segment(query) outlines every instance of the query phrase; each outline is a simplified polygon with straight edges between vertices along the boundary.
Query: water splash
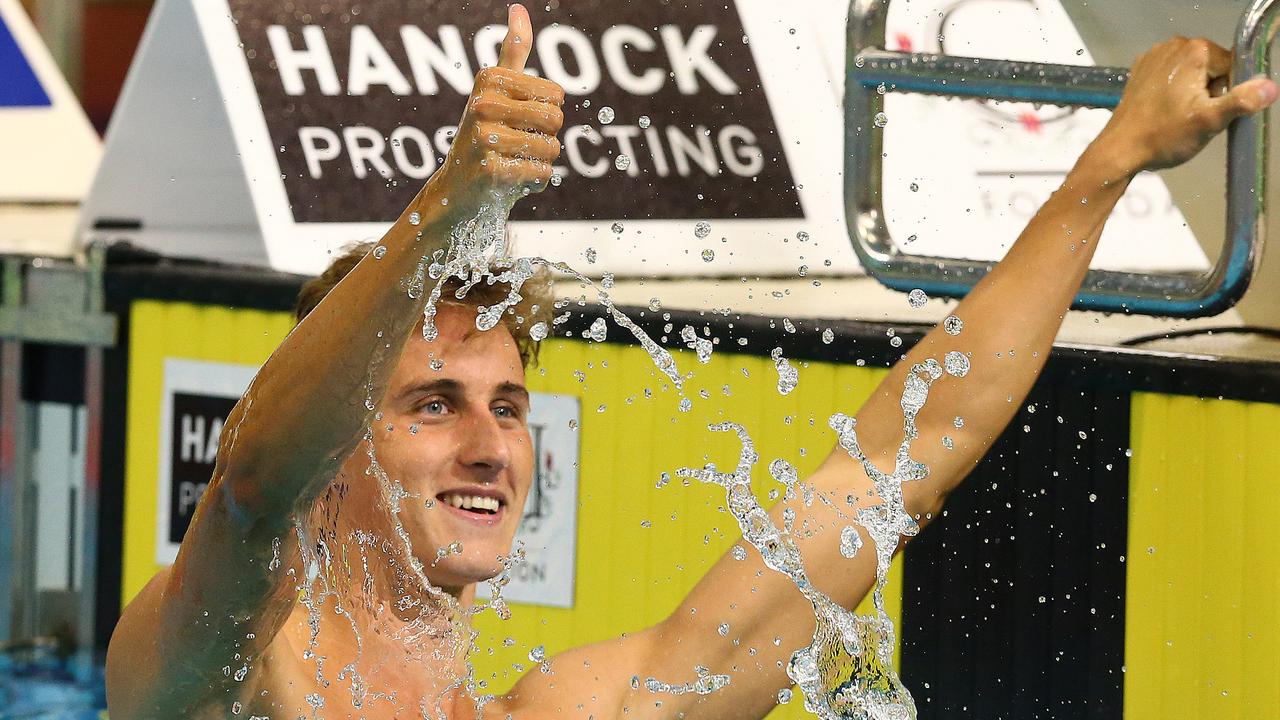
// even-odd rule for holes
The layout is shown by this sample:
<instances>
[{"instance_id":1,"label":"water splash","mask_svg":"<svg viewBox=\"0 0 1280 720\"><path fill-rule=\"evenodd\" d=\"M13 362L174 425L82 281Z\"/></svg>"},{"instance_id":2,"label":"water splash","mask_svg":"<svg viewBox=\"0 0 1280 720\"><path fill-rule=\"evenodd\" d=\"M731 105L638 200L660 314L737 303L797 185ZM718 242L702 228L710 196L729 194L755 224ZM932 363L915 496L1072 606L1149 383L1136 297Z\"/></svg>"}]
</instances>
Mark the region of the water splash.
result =
<instances>
[{"instance_id":1,"label":"water splash","mask_svg":"<svg viewBox=\"0 0 1280 720\"><path fill-rule=\"evenodd\" d=\"M724 487L728 508L738 522L744 538L759 551L766 566L789 577L813 606L817 625L811 645L795 651L787 668L788 676L803 690L805 708L825 720L912 720L916 715L913 699L892 668L896 632L883 603L889 567L901 537L915 535L920 528L905 510L903 483L926 478L929 469L909 456L910 446L918 436L915 419L927 400L929 389L944 373L942 366L931 358L912 367L905 381L901 404L904 415L904 438L896 453L894 470L889 474L877 469L858 445L855 419L840 413L832 415L828 424L836 432L840 447L862 465L882 503L858 510L856 519L870 537L876 553L876 582L873 590L874 616L859 616L842 607L811 584L789 527L779 528L757 500L750 486L751 471L760 459L745 428L730 421L709 426L712 432L735 432L742 446L736 469L726 474L711 463L700 469L681 468L677 475ZM779 460L770 464L770 473L787 488L788 498L794 497L796 474L792 466ZM863 545L856 527L848 526L841 532L841 553L852 558Z\"/></svg>"}]
</instances>

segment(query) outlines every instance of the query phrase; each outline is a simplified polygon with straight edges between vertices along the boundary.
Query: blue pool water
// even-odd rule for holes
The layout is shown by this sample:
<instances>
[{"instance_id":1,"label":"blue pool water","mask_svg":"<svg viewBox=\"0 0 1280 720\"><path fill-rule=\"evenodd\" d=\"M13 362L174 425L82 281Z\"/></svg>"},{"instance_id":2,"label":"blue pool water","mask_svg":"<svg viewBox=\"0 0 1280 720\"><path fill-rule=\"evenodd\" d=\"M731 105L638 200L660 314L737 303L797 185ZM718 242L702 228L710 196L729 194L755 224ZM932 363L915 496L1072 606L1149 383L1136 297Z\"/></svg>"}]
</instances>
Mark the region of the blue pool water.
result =
<instances>
[{"instance_id":1,"label":"blue pool water","mask_svg":"<svg viewBox=\"0 0 1280 720\"><path fill-rule=\"evenodd\" d=\"M0 720L97 720L105 716L105 698L101 672L95 672L89 681L78 680L72 673L68 663L55 657L45 656L18 661L0 654Z\"/></svg>"}]
</instances>

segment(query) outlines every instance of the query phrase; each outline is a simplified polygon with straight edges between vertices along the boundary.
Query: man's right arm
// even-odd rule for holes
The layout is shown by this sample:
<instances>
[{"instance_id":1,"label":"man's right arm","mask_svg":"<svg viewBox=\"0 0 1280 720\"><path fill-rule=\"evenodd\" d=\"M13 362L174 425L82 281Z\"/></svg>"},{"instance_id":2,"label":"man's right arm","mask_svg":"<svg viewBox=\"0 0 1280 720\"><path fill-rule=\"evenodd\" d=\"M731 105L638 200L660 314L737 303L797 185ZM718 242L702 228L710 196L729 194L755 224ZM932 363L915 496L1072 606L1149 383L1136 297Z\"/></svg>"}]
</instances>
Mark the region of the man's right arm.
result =
<instances>
[{"instance_id":1,"label":"man's right arm","mask_svg":"<svg viewBox=\"0 0 1280 720\"><path fill-rule=\"evenodd\" d=\"M521 73L532 39L528 15L521 6L512 6L511 27L499 66L480 73L448 159L381 240L386 252L365 257L290 334L262 368L225 423L213 477L199 505L173 568L157 575L126 610L112 638L107 665L108 695L113 718L167 716L202 705L220 691L219 682L262 651L285 621L294 603L296 583L285 577L296 546L293 519L322 492L364 433L371 403L380 401L386 379L409 335L421 319L424 300L410 301L403 286L431 250L441 247L457 221L473 215L495 189L523 186L545 187L560 146L554 136L562 121L563 91L552 82Z\"/></svg>"}]
</instances>

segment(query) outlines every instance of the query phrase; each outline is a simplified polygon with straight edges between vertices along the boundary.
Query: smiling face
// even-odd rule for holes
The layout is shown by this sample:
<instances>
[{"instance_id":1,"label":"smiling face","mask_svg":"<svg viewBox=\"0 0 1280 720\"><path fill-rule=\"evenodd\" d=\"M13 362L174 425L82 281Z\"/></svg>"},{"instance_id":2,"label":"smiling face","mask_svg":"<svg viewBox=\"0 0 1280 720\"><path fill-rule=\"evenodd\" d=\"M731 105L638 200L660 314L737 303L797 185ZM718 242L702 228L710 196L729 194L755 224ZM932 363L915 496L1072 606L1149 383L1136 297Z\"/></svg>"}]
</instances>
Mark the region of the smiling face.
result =
<instances>
[{"instance_id":1,"label":"smiling face","mask_svg":"<svg viewBox=\"0 0 1280 720\"><path fill-rule=\"evenodd\" d=\"M458 588L493 577L500 569L497 557L509 553L531 483L534 455L528 425L529 400L521 358L511 333L502 326L482 332L475 329L475 309L441 304L436 320L440 332L436 341L426 342L419 332L413 332L389 380L374 430L374 454L390 479L401 483L410 496L402 500L400 518L431 583L444 588ZM369 458L362 445L343 467L351 489L343 499L344 511L365 518L382 503L373 481L363 482ZM450 553L437 562L437 549L461 542L461 554Z\"/></svg>"}]
</instances>

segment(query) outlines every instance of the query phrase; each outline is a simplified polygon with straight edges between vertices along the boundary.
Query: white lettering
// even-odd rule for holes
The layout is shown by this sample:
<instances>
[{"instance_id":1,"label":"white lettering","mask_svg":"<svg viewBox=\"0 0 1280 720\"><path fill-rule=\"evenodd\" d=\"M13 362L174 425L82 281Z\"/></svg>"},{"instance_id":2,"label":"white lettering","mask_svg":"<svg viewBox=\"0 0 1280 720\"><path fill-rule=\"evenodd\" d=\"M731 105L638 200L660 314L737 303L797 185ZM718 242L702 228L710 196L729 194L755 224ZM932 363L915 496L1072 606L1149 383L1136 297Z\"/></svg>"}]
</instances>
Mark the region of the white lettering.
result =
<instances>
[{"instance_id":1,"label":"white lettering","mask_svg":"<svg viewBox=\"0 0 1280 720\"><path fill-rule=\"evenodd\" d=\"M668 143L671 147L671 153L679 176L689 176L691 172L690 158L697 163L708 175L715 176L719 174L717 158L707 129L702 126L695 126L694 140L684 135L678 127L668 125L667 130Z\"/></svg>"},{"instance_id":2,"label":"white lettering","mask_svg":"<svg viewBox=\"0 0 1280 720\"><path fill-rule=\"evenodd\" d=\"M439 46L417 26L406 25L401 28L401 35L418 91L421 95L436 95L440 91L436 76L438 72L456 93L465 95L471 92L474 74L467 56L461 33L455 25L443 25L438 28L440 40Z\"/></svg>"},{"instance_id":3,"label":"white lettering","mask_svg":"<svg viewBox=\"0 0 1280 720\"><path fill-rule=\"evenodd\" d=\"M436 167L436 158L430 141L426 134L418 128L409 126L402 126L393 131L390 137L392 154L397 166L402 173L413 179L425 179L430 176ZM421 163L416 163L407 155L406 146L409 141L414 143L421 158Z\"/></svg>"},{"instance_id":4,"label":"white lettering","mask_svg":"<svg viewBox=\"0 0 1280 720\"><path fill-rule=\"evenodd\" d=\"M698 90L697 74L701 74L712 87L721 94L728 95L736 94L739 90L737 84L706 54L716 35L716 28L711 25L700 25L693 30L687 43L682 38L679 25L665 25L660 28L660 33L667 51L677 86L682 93L688 95L696 94Z\"/></svg>"},{"instance_id":5,"label":"white lettering","mask_svg":"<svg viewBox=\"0 0 1280 720\"><path fill-rule=\"evenodd\" d=\"M560 84L567 94L586 95L592 93L599 87L601 80L601 69L589 39L579 29L566 25L552 25L539 32L536 42L539 59L546 77ZM566 47L572 54L578 72L576 76L568 73L563 58L560 53L560 46Z\"/></svg>"},{"instance_id":6,"label":"white lettering","mask_svg":"<svg viewBox=\"0 0 1280 720\"><path fill-rule=\"evenodd\" d=\"M747 128L738 124L730 124L721 129L718 138L719 150L726 166L735 174L744 177L756 176L763 168L764 162L762 153L758 146L755 134ZM738 140L741 144L735 148L733 140Z\"/></svg>"},{"instance_id":7,"label":"white lettering","mask_svg":"<svg viewBox=\"0 0 1280 720\"><path fill-rule=\"evenodd\" d=\"M179 515L188 515L194 509L203 493L207 487L208 483L196 483L188 481L183 481L179 483L178 492L178 509Z\"/></svg>"},{"instance_id":8,"label":"white lettering","mask_svg":"<svg viewBox=\"0 0 1280 720\"><path fill-rule=\"evenodd\" d=\"M321 163L334 160L340 156L341 152L340 140L336 132L328 128L310 126L299 128L299 141L301 145L309 173L312 179L319 179L323 175ZM316 144L323 141L323 147Z\"/></svg>"},{"instance_id":9,"label":"white lettering","mask_svg":"<svg viewBox=\"0 0 1280 720\"><path fill-rule=\"evenodd\" d=\"M354 175L358 179L364 179L368 173L368 166L372 166L375 171L384 178L390 178L394 173L383 157L385 150L385 139L376 131L366 126L351 126L343 129L343 135Z\"/></svg>"},{"instance_id":10,"label":"white lettering","mask_svg":"<svg viewBox=\"0 0 1280 720\"><path fill-rule=\"evenodd\" d=\"M207 436L204 455L205 462L210 463L215 462L219 447L219 443L224 424L224 419L219 417L213 417Z\"/></svg>"},{"instance_id":11,"label":"white lettering","mask_svg":"<svg viewBox=\"0 0 1280 720\"><path fill-rule=\"evenodd\" d=\"M205 444L205 418L199 415L183 414L180 421L180 458L182 462L206 463L204 452Z\"/></svg>"},{"instance_id":12,"label":"white lettering","mask_svg":"<svg viewBox=\"0 0 1280 720\"><path fill-rule=\"evenodd\" d=\"M611 77L624 90L635 95L652 95L661 89L665 81L665 75L659 67L649 67L640 75L634 74L623 52L624 45L629 45L641 51L653 51L656 47L656 43L647 33L635 27L627 25L615 25L605 31L601 39L601 49L605 64Z\"/></svg>"},{"instance_id":13,"label":"white lettering","mask_svg":"<svg viewBox=\"0 0 1280 720\"><path fill-rule=\"evenodd\" d=\"M372 85L382 85L388 87L394 94L402 96L407 95L411 92L411 86L371 29L365 25L357 25L352 28L350 39L350 51L347 94L355 96L365 96Z\"/></svg>"},{"instance_id":14,"label":"white lettering","mask_svg":"<svg viewBox=\"0 0 1280 720\"><path fill-rule=\"evenodd\" d=\"M500 54L501 45L507 32L506 25L491 24L483 27L477 31L474 41L474 46L478 62L480 67L493 67L497 65Z\"/></svg>"},{"instance_id":15,"label":"white lettering","mask_svg":"<svg viewBox=\"0 0 1280 720\"><path fill-rule=\"evenodd\" d=\"M294 50L285 26L273 25L267 28L267 35L283 86L287 94L294 96L305 94L306 88L301 74L304 69L314 71L322 94L333 96L341 93L341 85L321 27L314 25L305 26L302 30L305 50Z\"/></svg>"},{"instance_id":16,"label":"white lettering","mask_svg":"<svg viewBox=\"0 0 1280 720\"><path fill-rule=\"evenodd\" d=\"M591 178L601 177L607 173L609 164L606 158L600 157L593 163L587 163L582 156L579 145L579 141L584 139L596 146L600 146L603 142L598 135L585 126L577 125L569 128L565 133L564 147L569 164L577 174Z\"/></svg>"}]
</instances>

